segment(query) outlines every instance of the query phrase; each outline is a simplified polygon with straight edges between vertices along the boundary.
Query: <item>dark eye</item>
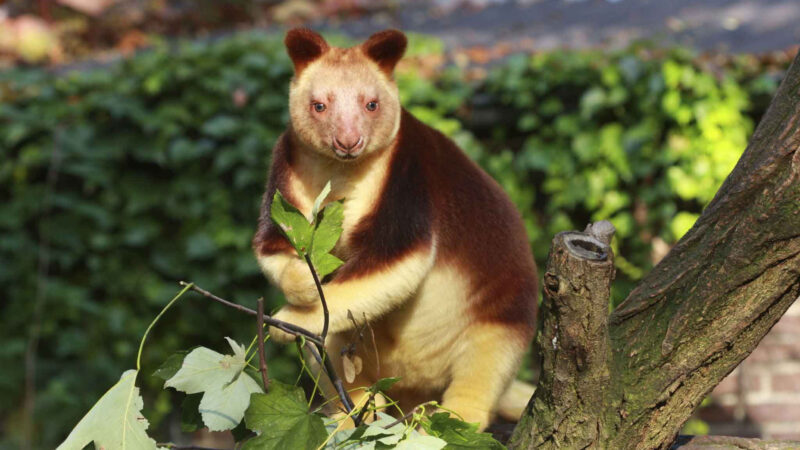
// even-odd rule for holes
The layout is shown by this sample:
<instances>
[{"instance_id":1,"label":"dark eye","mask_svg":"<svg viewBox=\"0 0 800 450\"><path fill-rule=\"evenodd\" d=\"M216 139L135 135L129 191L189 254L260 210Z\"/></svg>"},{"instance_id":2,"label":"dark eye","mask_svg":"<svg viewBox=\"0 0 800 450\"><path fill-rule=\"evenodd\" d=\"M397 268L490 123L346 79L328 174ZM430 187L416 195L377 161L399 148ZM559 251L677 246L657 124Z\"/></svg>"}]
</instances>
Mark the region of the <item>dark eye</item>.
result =
<instances>
[{"instance_id":1,"label":"dark eye","mask_svg":"<svg viewBox=\"0 0 800 450\"><path fill-rule=\"evenodd\" d=\"M377 101L372 101L366 104L366 109L369 111L373 111L377 110L378 106L378 105Z\"/></svg>"},{"instance_id":2,"label":"dark eye","mask_svg":"<svg viewBox=\"0 0 800 450\"><path fill-rule=\"evenodd\" d=\"M316 112L320 113L326 110L326 105L322 103L318 103L316 102L314 103L313 104L313 108Z\"/></svg>"}]
</instances>

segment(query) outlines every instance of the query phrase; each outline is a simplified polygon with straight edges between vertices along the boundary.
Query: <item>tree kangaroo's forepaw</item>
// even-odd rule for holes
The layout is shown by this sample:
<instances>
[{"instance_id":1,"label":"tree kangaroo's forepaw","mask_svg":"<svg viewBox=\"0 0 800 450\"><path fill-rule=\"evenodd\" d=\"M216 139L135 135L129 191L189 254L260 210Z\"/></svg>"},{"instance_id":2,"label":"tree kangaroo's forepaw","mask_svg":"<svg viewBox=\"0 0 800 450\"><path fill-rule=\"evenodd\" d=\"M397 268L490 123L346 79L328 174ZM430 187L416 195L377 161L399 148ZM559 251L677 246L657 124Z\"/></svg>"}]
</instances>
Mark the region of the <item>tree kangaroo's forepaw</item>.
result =
<instances>
[{"instance_id":1,"label":"tree kangaroo's forepaw","mask_svg":"<svg viewBox=\"0 0 800 450\"><path fill-rule=\"evenodd\" d=\"M289 304L301 307L309 307L320 301L317 288L306 262L298 258L291 261L284 270L280 277L279 283L281 289L286 297Z\"/></svg>"},{"instance_id":2,"label":"tree kangaroo's forepaw","mask_svg":"<svg viewBox=\"0 0 800 450\"><path fill-rule=\"evenodd\" d=\"M436 412L448 412L453 416L462 420L467 423L478 423L478 431L482 431L486 429L491 422L492 414L488 410L459 402L459 403L444 404L442 409L441 409ZM454 411L457 415L452 414Z\"/></svg>"},{"instance_id":3,"label":"tree kangaroo's forepaw","mask_svg":"<svg viewBox=\"0 0 800 450\"><path fill-rule=\"evenodd\" d=\"M320 307L314 308L301 308L290 305L286 305L272 317L272 318L298 326L318 335L321 333L323 325L323 315ZM270 327L269 332L271 338L281 343L291 342L295 339L294 335L283 331L274 327Z\"/></svg>"}]
</instances>

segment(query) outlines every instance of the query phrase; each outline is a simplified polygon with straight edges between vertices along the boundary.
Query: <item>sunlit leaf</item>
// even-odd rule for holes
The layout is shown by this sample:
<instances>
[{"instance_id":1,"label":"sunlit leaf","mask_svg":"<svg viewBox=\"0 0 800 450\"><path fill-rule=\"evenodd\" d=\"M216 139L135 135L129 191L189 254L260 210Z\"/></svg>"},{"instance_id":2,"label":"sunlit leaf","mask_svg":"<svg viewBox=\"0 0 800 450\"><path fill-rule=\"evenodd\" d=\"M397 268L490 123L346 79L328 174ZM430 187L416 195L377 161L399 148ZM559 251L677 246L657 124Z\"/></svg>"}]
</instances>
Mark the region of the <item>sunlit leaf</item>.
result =
<instances>
[{"instance_id":1,"label":"sunlit leaf","mask_svg":"<svg viewBox=\"0 0 800 450\"><path fill-rule=\"evenodd\" d=\"M415 434L408 437L408 438L397 443L394 450L439 450L448 446L448 442L440 438L433 436L428 436L419 434Z\"/></svg>"},{"instance_id":2,"label":"sunlit leaf","mask_svg":"<svg viewBox=\"0 0 800 450\"><path fill-rule=\"evenodd\" d=\"M56 450L80 450L90 443L94 442L95 447L110 450L135 450L156 449L156 442L147 435L148 421L142 416L141 412L143 401L135 382L138 373L135 369L124 372L119 381L110 389L99 400L81 420L62 444L58 446Z\"/></svg>"},{"instance_id":3,"label":"sunlit leaf","mask_svg":"<svg viewBox=\"0 0 800 450\"><path fill-rule=\"evenodd\" d=\"M289 241L301 257L306 252L310 245L313 228L306 217L293 205L285 199L279 191L276 191L271 204L271 218L275 224L277 224Z\"/></svg>"},{"instance_id":4,"label":"sunlit leaf","mask_svg":"<svg viewBox=\"0 0 800 450\"><path fill-rule=\"evenodd\" d=\"M377 412L378 420L368 424L363 424L355 429L341 430L335 433L329 441L326 450L350 450L399 448L408 450L415 449L428 449L437 450L445 447L448 443L443 439L433 436L425 436L415 430L407 430L403 423L383 412ZM336 423L332 422L329 426L330 432L334 431Z\"/></svg>"},{"instance_id":5,"label":"sunlit leaf","mask_svg":"<svg viewBox=\"0 0 800 450\"><path fill-rule=\"evenodd\" d=\"M312 220L316 220L316 218L322 204L329 194L331 190L331 183L332 182L328 181L321 192L317 197L313 205L311 214Z\"/></svg>"},{"instance_id":6,"label":"sunlit leaf","mask_svg":"<svg viewBox=\"0 0 800 450\"><path fill-rule=\"evenodd\" d=\"M310 251L310 258L320 278L324 278L328 274L332 272L342 264L342 261L329 253L335 246L343 230L342 225L344 217L343 212L343 207L342 202L338 201L329 204L320 212L321 218L314 228Z\"/></svg>"},{"instance_id":7,"label":"sunlit leaf","mask_svg":"<svg viewBox=\"0 0 800 450\"><path fill-rule=\"evenodd\" d=\"M199 409L204 423L212 432L232 429L240 423L249 404L251 394L263 392L262 388L249 376L243 372L246 364L244 347L226 337L233 350L234 355L223 355L204 347L196 348L186 356L179 371L165 383L165 387L171 387L188 394L204 393L199 405Z\"/></svg>"}]
</instances>

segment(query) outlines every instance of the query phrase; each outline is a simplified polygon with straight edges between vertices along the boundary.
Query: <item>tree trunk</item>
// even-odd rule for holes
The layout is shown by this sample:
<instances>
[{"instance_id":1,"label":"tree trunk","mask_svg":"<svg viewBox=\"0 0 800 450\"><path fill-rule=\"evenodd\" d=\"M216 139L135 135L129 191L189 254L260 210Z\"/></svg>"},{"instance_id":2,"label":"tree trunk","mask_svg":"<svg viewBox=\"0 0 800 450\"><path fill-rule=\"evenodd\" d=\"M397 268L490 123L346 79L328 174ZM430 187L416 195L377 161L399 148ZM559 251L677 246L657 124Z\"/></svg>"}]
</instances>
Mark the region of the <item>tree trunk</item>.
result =
<instances>
[{"instance_id":1,"label":"tree trunk","mask_svg":"<svg viewBox=\"0 0 800 450\"><path fill-rule=\"evenodd\" d=\"M795 60L739 162L691 230L637 286L610 316L606 316L608 291L613 275L610 256L604 260L593 259L606 249L598 246L585 254L565 250L565 238L590 239L593 233L560 234L554 239L545 275L545 300L541 311L543 327L539 345L544 366L540 386L512 436L510 448L669 448L684 423L707 394L746 357L800 294L800 55Z\"/></svg>"}]
</instances>

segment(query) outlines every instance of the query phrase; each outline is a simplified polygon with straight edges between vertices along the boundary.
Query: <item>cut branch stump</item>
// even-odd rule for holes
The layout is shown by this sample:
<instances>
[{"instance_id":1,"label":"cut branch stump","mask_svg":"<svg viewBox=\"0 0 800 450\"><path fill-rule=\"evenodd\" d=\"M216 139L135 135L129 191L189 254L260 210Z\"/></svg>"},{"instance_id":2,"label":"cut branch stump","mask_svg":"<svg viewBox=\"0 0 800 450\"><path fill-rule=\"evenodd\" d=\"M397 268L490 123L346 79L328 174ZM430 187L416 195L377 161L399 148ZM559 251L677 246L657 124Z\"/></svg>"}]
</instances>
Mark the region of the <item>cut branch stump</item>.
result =
<instances>
[{"instance_id":1,"label":"cut branch stump","mask_svg":"<svg viewBox=\"0 0 800 450\"><path fill-rule=\"evenodd\" d=\"M695 224L658 265L642 279L624 301L608 316L606 307L613 273L613 257L607 248L610 236L607 224L592 224L584 233L566 232L555 236L544 276L545 299L541 311L543 327L538 341L543 364L540 384L508 444L515 449L547 448L670 449L684 423L714 387L744 359L800 295L800 55L794 61L739 162Z\"/></svg>"}]
</instances>

